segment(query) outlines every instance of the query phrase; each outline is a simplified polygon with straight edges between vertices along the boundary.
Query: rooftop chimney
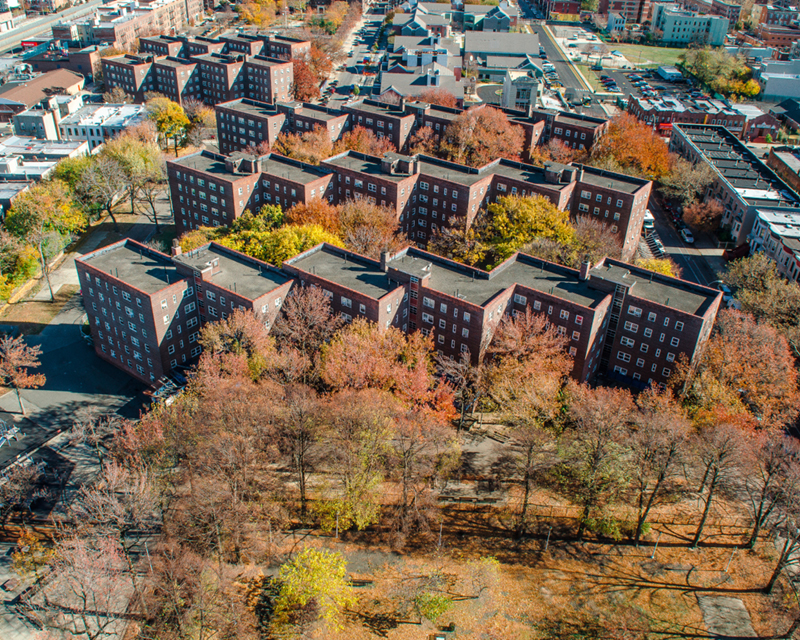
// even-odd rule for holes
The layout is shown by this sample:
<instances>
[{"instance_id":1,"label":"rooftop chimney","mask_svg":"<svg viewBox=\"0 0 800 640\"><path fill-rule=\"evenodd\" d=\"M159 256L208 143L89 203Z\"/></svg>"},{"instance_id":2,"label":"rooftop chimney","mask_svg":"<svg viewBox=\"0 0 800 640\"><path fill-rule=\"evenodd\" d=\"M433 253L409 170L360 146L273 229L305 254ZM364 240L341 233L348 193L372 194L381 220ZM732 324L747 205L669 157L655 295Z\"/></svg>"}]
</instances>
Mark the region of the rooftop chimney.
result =
<instances>
[{"instance_id":1,"label":"rooftop chimney","mask_svg":"<svg viewBox=\"0 0 800 640\"><path fill-rule=\"evenodd\" d=\"M182 254L182 249L177 238L172 240L171 256L176 257Z\"/></svg>"},{"instance_id":2,"label":"rooftop chimney","mask_svg":"<svg viewBox=\"0 0 800 640\"><path fill-rule=\"evenodd\" d=\"M383 250L380 255L380 265L381 271L386 272L388 271L388 262L391 258L391 254L387 251Z\"/></svg>"},{"instance_id":3,"label":"rooftop chimney","mask_svg":"<svg viewBox=\"0 0 800 640\"><path fill-rule=\"evenodd\" d=\"M581 281L585 281L589 279L589 272L591 268L591 262L588 260L584 260L581 264L579 275L579 278Z\"/></svg>"}]
</instances>

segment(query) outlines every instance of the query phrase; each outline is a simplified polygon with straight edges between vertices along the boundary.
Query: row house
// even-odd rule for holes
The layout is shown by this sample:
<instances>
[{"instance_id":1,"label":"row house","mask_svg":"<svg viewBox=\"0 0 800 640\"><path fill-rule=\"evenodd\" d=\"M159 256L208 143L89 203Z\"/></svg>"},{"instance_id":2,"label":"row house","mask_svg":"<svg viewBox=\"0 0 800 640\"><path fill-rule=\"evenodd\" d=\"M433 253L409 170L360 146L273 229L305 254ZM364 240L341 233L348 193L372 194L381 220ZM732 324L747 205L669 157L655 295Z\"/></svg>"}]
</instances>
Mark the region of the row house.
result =
<instances>
[{"instance_id":1,"label":"row house","mask_svg":"<svg viewBox=\"0 0 800 640\"><path fill-rule=\"evenodd\" d=\"M702 200L715 200L723 206L721 227L729 230L737 247L745 244L754 226L757 209L768 209L797 213L800 209L800 196L745 145L723 126L691 124L674 125L668 149L693 163L705 163L713 169L715 178L702 195Z\"/></svg>"},{"instance_id":2,"label":"row house","mask_svg":"<svg viewBox=\"0 0 800 640\"><path fill-rule=\"evenodd\" d=\"M221 226L230 224L247 210L257 212L264 204L275 204L287 209L297 204L323 198L333 201L333 175L312 165L274 154L258 157L241 154L226 156L204 150L166 163L172 206L179 234L204 226Z\"/></svg>"},{"instance_id":3,"label":"row house","mask_svg":"<svg viewBox=\"0 0 800 640\"><path fill-rule=\"evenodd\" d=\"M234 309L253 311L269 328L274 321L293 283L292 278L266 263L213 243L182 255L178 248L172 258L129 239L125 239L75 259L94 345L98 356L150 386L172 370L190 365L200 355L199 330L206 321L224 320Z\"/></svg>"},{"instance_id":4,"label":"row house","mask_svg":"<svg viewBox=\"0 0 800 640\"><path fill-rule=\"evenodd\" d=\"M749 239L750 253L762 252L775 262L778 272L791 282L797 282L800 277L800 213L785 212L764 209L756 211L756 219Z\"/></svg>"}]
</instances>

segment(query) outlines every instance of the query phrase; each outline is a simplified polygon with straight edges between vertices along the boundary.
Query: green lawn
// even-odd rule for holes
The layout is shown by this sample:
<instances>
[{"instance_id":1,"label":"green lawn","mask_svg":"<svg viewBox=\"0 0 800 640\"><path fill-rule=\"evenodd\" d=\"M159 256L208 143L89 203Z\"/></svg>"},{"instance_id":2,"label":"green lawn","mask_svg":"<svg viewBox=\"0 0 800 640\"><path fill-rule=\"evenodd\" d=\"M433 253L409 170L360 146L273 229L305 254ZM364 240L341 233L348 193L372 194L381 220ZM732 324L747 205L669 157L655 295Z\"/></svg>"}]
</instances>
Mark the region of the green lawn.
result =
<instances>
[{"instance_id":1,"label":"green lawn","mask_svg":"<svg viewBox=\"0 0 800 640\"><path fill-rule=\"evenodd\" d=\"M674 65L678 62L679 56L686 50L681 48L670 48L646 46L642 45L616 44L608 42L607 45L611 51L616 50L623 54L631 63L637 66L651 66Z\"/></svg>"}]
</instances>

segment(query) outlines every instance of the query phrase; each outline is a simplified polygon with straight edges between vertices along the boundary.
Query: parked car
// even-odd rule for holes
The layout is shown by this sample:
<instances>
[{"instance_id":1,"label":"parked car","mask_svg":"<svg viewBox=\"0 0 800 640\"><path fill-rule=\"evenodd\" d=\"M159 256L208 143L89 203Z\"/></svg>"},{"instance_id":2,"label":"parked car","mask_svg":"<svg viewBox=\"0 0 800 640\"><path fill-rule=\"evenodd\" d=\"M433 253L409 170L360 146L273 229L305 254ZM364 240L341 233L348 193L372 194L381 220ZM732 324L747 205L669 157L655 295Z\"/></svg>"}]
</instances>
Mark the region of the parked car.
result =
<instances>
[{"instance_id":1,"label":"parked car","mask_svg":"<svg viewBox=\"0 0 800 640\"><path fill-rule=\"evenodd\" d=\"M680 232L682 239L688 244L694 244L694 238L691 232L688 228L684 227Z\"/></svg>"}]
</instances>

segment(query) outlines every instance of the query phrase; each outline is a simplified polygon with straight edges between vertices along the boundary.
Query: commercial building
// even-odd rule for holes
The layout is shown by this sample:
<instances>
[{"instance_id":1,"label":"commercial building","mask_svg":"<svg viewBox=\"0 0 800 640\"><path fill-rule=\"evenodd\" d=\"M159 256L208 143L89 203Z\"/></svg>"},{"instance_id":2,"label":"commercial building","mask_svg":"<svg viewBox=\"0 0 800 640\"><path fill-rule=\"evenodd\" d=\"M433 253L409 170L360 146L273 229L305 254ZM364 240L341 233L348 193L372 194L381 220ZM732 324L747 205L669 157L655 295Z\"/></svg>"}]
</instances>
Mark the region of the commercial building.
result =
<instances>
[{"instance_id":1,"label":"commercial building","mask_svg":"<svg viewBox=\"0 0 800 640\"><path fill-rule=\"evenodd\" d=\"M44 99L57 95L76 95L84 88L85 78L81 75L65 69L60 69L41 74L30 79L10 81L0 87L0 122L11 122L13 115L41 103Z\"/></svg>"},{"instance_id":2,"label":"commercial building","mask_svg":"<svg viewBox=\"0 0 800 640\"><path fill-rule=\"evenodd\" d=\"M716 178L703 195L703 199L719 201L723 207L722 227L729 230L737 246L745 243L754 226L757 209L769 209L796 213L800 212L800 196L794 191L737 138L721 125L680 124L674 125L669 149L694 163L703 162L714 168Z\"/></svg>"},{"instance_id":3,"label":"commercial building","mask_svg":"<svg viewBox=\"0 0 800 640\"><path fill-rule=\"evenodd\" d=\"M19 181L26 182L39 180L50 176L58 162L64 159L78 157L87 155L89 151L87 142L55 141L43 140L26 137L8 136L0 140L0 181Z\"/></svg>"},{"instance_id":4,"label":"commercial building","mask_svg":"<svg viewBox=\"0 0 800 640\"><path fill-rule=\"evenodd\" d=\"M190 363L202 352L198 341L199 329L205 322L225 318L236 309L254 312L269 328L292 285L291 279L268 264L213 243L184 254L166 256L128 238L80 257L75 260L96 354L146 384L153 384L170 371Z\"/></svg>"},{"instance_id":5,"label":"commercial building","mask_svg":"<svg viewBox=\"0 0 800 640\"><path fill-rule=\"evenodd\" d=\"M710 15L702 15L692 12L680 10L675 6L663 4L656 4L653 9L653 17L650 28L650 32L660 32L660 41L665 44L674 45L701 44L715 46L723 46L729 26L729 19L720 16Z\"/></svg>"},{"instance_id":6,"label":"commercial building","mask_svg":"<svg viewBox=\"0 0 800 640\"><path fill-rule=\"evenodd\" d=\"M692 362L699 356L710 334L722 295L718 291L607 259L593 267L587 263L578 271L518 253L488 273L412 247L393 255L385 254L380 261L372 260L323 244L284 262L284 270L296 278L300 286L319 285L329 296L334 311L350 318L363 317L382 326L393 326L405 332L417 331L433 336L435 348L443 355L457 357L468 351L476 361L503 317L527 310L545 315L569 341L568 350L573 359L572 377L580 381L591 381L600 372L636 385L664 384L682 355Z\"/></svg>"},{"instance_id":7,"label":"commercial building","mask_svg":"<svg viewBox=\"0 0 800 640\"><path fill-rule=\"evenodd\" d=\"M524 33L494 33L470 31L465 34L464 43L464 66L472 64L479 66L497 66L498 59L506 58L511 59L503 62L510 67L515 66L529 55L536 55L539 50L539 40L537 35Z\"/></svg>"},{"instance_id":8,"label":"commercial building","mask_svg":"<svg viewBox=\"0 0 800 640\"><path fill-rule=\"evenodd\" d=\"M54 39L82 46L104 43L129 51L138 38L156 33L178 34L191 24L199 20L203 12L202 0L118 0L103 5L95 10L91 15L59 22L52 26L52 35Z\"/></svg>"},{"instance_id":9,"label":"commercial building","mask_svg":"<svg viewBox=\"0 0 800 640\"><path fill-rule=\"evenodd\" d=\"M757 40L753 43L757 43L761 46L782 49L787 49L793 46L800 37L800 29L793 26L772 25L764 23L758 23L755 30Z\"/></svg>"},{"instance_id":10,"label":"commercial building","mask_svg":"<svg viewBox=\"0 0 800 640\"><path fill-rule=\"evenodd\" d=\"M513 69L507 69L503 81L503 86L501 100L502 107L518 110L527 111L532 105L536 105L537 99L540 93L540 82L534 73L527 71Z\"/></svg>"},{"instance_id":11,"label":"commercial building","mask_svg":"<svg viewBox=\"0 0 800 640\"><path fill-rule=\"evenodd\" d=\"M750 252L763 252L775 262L779 273L791 281L797 282L800 275L800 213L758 209L756 213L755 223L749 238Z\"/></svg>"},{"instance_id":12,"label":"commercial building","mask_svg":"<svg viewBox=\"0 0 800 640\"><path fill-rule=\"evenodd\" d=\"M690 100L671 97L665 97L661 99L650 99L631 96L628 105L628 112L641 121L649 124L662 135L668 135L672 129L672 124L687 123L721 125L740 134L744 127L746 119L745 115L737 111L728 103L721 100L705 99Z\"/></svg>"},{"instance_id":13,"label":"commercial building","mask_svg":"<svg viewBox=\"0 0 800 640\"><path fill-rule=\"evenodd\" d=\"M43 53L25 59L25 63L29 65L34 72L43 72L61 69L66 69L85 76L87 80L92 81L96 72L100 70L101 66L100 62L101 58L100 53L104 47L96 45L91 45L75 49L52 49Z\"/></svg>"},{"instance_id":14,"label":"commercial building","mask_svg":"<svg viewBox=\"0 0 800 640\"><path fill-rule=\"evenodd\" d=\"M148 117L144 106L133 104L106 104L102 105L88 105L73 114L63 118L59 124L59 140L88 141L89 150L93 151L108 140L118 136L126 129L146 121Z\"/></svg>"}]
</instances>

